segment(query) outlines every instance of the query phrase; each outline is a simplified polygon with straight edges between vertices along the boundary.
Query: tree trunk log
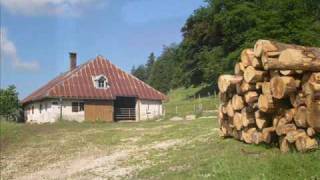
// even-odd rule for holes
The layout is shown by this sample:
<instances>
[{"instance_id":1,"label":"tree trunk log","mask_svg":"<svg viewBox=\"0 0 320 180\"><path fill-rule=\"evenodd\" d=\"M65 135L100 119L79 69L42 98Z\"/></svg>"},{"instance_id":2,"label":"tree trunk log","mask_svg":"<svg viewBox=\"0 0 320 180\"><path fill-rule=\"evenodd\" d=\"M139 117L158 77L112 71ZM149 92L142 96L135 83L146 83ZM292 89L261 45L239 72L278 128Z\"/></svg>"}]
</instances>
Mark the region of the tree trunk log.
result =
<instances>
[{"instance_id":1,"label":"tree trunk log","mask_svg":"<svg viewBox=\"0 0 320 180\"><path fill-rule=\"evenodd\" d=\"M263 111L261 112L271 113L275 112L277 107L276 106L273 99L271 95L263 95L263 94L259 96L258 102L258 106L259 110Z\"/></svg>"},{"instance_id":2,"label":"tree trunk log","mask_svg":"<svg viewBox=\"0 0 320 180\"><path fill-rule=\"evenodd\" d=\"M244 102L242 96L236 95L234 95L231 101L232 101L232 106L234 110L239 110L243 109L244 105Z\"/></svg>"},{"instance_id":3,"label":"tree trunk log","mask_svg":"<svg viewBox=\"0 0 320 180\"><path fill-rule=\"evenodd\" d=\"M307 135L311 137L314 137L316 133L314 129L310 127L307 129Z\"/></svg>"},{"instance_id":4,"label":"tree trunk log","mask_svg":"<svg viewBox=\"0 0 320 180\"><path fill-rule=\"evenodd\" d=\"M273 138L273 137L275 134L275 128L273 127L267 127L269 128L264 128L262 131L262 140L267 143L268 143L268 144L272 142Z\"/></svg>"},{"instance_id":5,"label":"tree trunk log","mask_svg":"<svg viewBox=\"0 0 320 180\"><path fill-rule=\"evenodd\" d=\"M287 139L283 136L281 136L279 140L280 149L282 153L286 153L290 151L291 147L290 149L290 145Z\"/></svg>"},{"instance_id":6,"label":"tree trunk log","mask_svg":"<svg viewBox=\"0 0 320 180\"><path fill-rule=\"evenodd\" d=\"M242 119L242 114L237 112L236 112L233 118L233 123L236 129L237 130L241 130L243 126Z\"/></svg>"},{"instance_id":7,"label":"tree trunk log","mask_svg":"<svg viewBox=\"0 0 320 180\"><path fill-rule=\"evenodd\" d=\"M306 128L307 126L307 107L303 106L301 106L297 108L297 112L296 112L294 117L294 121L297 127Z\"/></svg>"},{"instance_id":8,"label":"tree trunk log","mask_svg":"<svg viewBox=\"0 0 320 180\"><path fill-rule=\"evenodd\" d=\"M293 143L300 137L306 136L306 134L305 130L301 129L299 129L297 130L288 132L286 135L286 139L287 139L289 143Z\"/></svg>"},{"instance_id":9,"label":"tree trunk log","mask_svg":"<svg viewBox=\"0 0 320 180\"><path fill-rule=\"evenodd\" d=\"M314 102L313 101L309 107L308 105L307 118L307 124L315 130L315 131L320 133L320 100Z\"/></svg>"},{"instance_id":10,"label":"tree trunk log","mask_svg":"<svg viewBox=\"0 0 320 180\"><path fill-rule=\"evenodd\" d=\"M319 148L318 147L318 143L315 139L308 137L310 136L305 135L305 136L300 137L296 140L295 144L298 151L303 152L305 152Z\"/></svg>"},{"instance_id":11,"label":"tree trunk log","mask_svg":"<svg viewBox=\"0 0 320 180\"><path fill-rule=\"evenodd\" d=\"M299 49L289 48L285 50L280 53L279 59L268 58L267 64L263 64L266 69L293 70L314 71L316 71L314 72L320 71L320 48L304 47L303 49Z\"/></svg>"},{"instance_id":12,"label":"tree trunk log","mask_svg":"<svg viewBox=\"0 0 320 180\"><path fill-rule=\"evenodd\" d=\"M255 112L255 118L256 124L259 130L260 128L260 130L266 128L268 125L268 121L266 115L262 112L258 110L258 111Z\"/></svg>"},{"instance_id":13,"label":"tree trunk log","mask_svg":"<svg viewBox=\"0 0 320 180\"><path fill-rule=\"evenodd\" d=\"M296 92L297 88L296 89L296 84L295 79L289 76L283 76L281 77L276 77L272 78L270 83L271 89L272 94L274 98L281 99L287 97L291 94L295 92Z\"/></svg>"},{"instance_id":14,"label":"tree trunk log","mask_svg":"<svg viewBox=\"0 0 320 180\"><path fill-rule=\"evenodd\" d=\"M250 66L249 66L245 69L244 74L244 80L249 83L252 83L259 82L263 81L266 75L267 75L266 71L263 71L254 69L254 67Z\"/></svg>"},{"instance_id":15,"label":"tree trunk log","mask_svg":"<svg viewBox=\"0 0 320 180\"><path fill-rule=\"evenodd\" d=\"M241 63L246 67L251 66L252 64L252 62L254 58L254 54L253 49L244 49L241 53Z\"/></svg>"},{"instance_id":16,"label":"tree trunk log","mask_svg":"<svg viewBox=\"0 0 320 180\"><path fill-rule=\"evenodd\" d=\"M301 49L305 47L291 44L287 44L274 41L266 40L258 40L255 44L254 49L254 53L256 57L260 57L265 53L267 53L269 57L270 56L274 57L275 56L279 56L280 52L281 52L286 49L291 48Z\"/></svg>"},{"instance_id":17,"label":"tree trunk log","mask_svg":"<svg viewBox=\"0 0 320 180\"><path fill-rule=\"evenodd\" d=\"M243 108L245 109L242 109L241 113L241 117L243 118L241 118L243 125L243 127L247 127L251 124L254 124L255 122L254 116L254 112L249 111L247 107Z\"/></svg>"},{"instance_id":18,"label":"tree trunk log","mask_svg":"<svg viewBox=\"0 0 320 180\"><path fill-rule=\"evenodd\" d=\"M243 78L242 76L225 75L221 75L218 80L218 85L220 92L226 92L230 87L231 86L235 85L236 84L241 82Z\"/></svg>"},{"instance_id":19,"label":"tree trunk log","mask_svg":"<svg viewBox=\"0 0 320 180\"><path fill-rule=\"evenodd\" d=\"M232 102L230 101L229 101L226 108L227 112L227 114L229 117L233 117L234 115L234 110L232 106Z\"/></svg>"},{"instance_id":20,"label":"tree trunk log","mask_svg":"<svg viewBox=\"0 0 320 180\"><path fill-rule=\"evenodd\" d=\"M279 124L276 129L276 132L278 136L285 135L289 132L291 131L295 131L296 130L296 126L293 124L286 124L284 125L279 126Z\"/></svg>"},{"instance_id":21,"label":"tree trunk log","mask_svg":"<svg viewBox=\"0 0 320 180\"><path fill-rule=\"evenodd\" d=\"M254 84L250 84L244 81L240 84L237 84L236 87L237 93L242 95L243 94L249 91L253 91L256 90L256 86Z\"/></svg>"},{"instance_id":22,"label":"tree trunk log","mask_svg":"<svg viewBox=\"0 0 320 180\"><path fill-rule=\"evenodd\" d=\"M257 102L259 97L257 92L255 91L251 91L247 92L244 96L244 98L246 103L251 104Z\"/></svg>"}]
</instances>

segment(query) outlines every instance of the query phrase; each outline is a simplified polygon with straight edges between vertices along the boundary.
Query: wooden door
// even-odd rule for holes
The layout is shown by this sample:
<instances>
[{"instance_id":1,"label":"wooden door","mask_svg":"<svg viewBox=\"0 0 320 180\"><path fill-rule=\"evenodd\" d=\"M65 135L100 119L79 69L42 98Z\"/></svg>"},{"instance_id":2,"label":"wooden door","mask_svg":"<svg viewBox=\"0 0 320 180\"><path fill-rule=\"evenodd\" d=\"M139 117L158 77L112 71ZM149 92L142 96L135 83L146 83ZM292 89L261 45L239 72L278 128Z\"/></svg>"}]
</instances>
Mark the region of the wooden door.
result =
<instances>
[{"instance_id":1,"label":"wooden door","mask_svg":"<svg viewBox=\"0 0 320 180\"><path fill-rule=\"evenodd\" d=\"M111 101L92 101L90 102L86 102L84 106L85 116L85 120L90 121L94 121L92 122L99 121L112 122L113 120L113 102Z\"/></svg>"}]
</instances>

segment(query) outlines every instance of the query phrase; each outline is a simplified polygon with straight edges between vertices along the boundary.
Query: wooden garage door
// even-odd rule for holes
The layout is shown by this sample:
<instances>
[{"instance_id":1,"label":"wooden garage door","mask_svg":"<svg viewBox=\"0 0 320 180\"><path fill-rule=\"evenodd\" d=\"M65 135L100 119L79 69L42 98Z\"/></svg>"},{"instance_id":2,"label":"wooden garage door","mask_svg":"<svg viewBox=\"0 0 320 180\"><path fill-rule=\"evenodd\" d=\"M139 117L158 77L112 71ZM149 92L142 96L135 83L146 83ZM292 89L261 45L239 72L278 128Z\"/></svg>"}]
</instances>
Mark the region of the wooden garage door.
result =
<instances>
[{"instance_id":1,"label":"wooden garage door","mask_svg":"<svg viewBox=\"0 0 320 180\"><path fill-rule=\"evenodd\" d=\"M109 122L113 121L113 102L111 101L96 101L92 102L86 102L84 106L85 116L85 120L90 121L94 121L92 122L99 121L104 121Z\"/></svg>"}]
</instances>

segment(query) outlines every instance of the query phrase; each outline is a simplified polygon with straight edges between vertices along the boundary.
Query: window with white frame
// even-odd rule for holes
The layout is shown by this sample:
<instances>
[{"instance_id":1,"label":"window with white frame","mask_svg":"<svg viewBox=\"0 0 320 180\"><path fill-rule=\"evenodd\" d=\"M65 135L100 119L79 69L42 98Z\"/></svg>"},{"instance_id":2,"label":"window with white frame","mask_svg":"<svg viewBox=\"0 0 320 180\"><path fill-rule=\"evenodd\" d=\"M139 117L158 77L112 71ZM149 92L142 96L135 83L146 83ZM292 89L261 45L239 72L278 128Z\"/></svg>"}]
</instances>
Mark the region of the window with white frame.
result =
<instances>
[{"instance_id":1,"label":"window with white frame","mask_svg":"<svg viewBox=\"0 0 320 180\"><path fill-rule=\"evenodd\" d=\"M108 80L106 76L102 75L97 75L99 76L92 77L95 88L100 89L105 89L109 88Z\"/></svg>"}]
</instances>

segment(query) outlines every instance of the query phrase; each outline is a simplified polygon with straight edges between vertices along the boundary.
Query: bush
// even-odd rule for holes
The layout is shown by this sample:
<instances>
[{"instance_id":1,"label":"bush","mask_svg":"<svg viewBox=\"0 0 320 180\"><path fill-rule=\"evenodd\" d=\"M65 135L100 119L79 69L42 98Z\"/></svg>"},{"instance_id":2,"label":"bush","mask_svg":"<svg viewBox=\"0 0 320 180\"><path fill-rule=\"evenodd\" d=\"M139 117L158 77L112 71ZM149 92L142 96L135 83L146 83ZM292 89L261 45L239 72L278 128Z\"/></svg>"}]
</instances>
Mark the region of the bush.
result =
<instances>
[{"instance_id":1,"label":"bush","mask_svg":"<svg viewBox=\"0 0 320 180\"><path fill-rule=\"evenodd\" d=\"M18 94L14 85L12 85L5 89L0 89L0 113L1 119L4 119L13 121L17 121L21 120L23 116L23 112L22 107L19 101Z\"/></svg>"}]
</instances>

